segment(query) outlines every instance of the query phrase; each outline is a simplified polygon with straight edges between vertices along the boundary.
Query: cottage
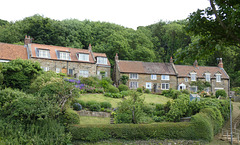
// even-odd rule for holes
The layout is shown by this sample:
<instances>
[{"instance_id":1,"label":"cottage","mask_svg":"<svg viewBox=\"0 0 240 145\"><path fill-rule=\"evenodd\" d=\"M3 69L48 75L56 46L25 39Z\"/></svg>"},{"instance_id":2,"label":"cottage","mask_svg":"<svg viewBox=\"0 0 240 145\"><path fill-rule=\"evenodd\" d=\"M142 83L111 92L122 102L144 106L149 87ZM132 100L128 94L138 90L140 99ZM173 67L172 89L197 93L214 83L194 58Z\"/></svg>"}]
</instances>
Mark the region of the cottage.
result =
<instances>
[{"instance_id":1,"label":"cottage","mask_svg":"<svg viewBox=\"0 0 240 145\"><path fill-rule=\"evenodd\" d=\"M81 76L83 77L94 76L98 75L100 78L104 74L105 77L110 77L110 68L111 66L109 62L105 53L94 53L90 43L88 49L80 49L57 46L38 44L31 42L31 38L26 36L24 42L24 46L20 45L16 45L3 43L0 43L0 62L7 62L18 58L25 59L29 59L39 62L41 66L44 71L50 71L48 70L54 71L57 73L64 73L73 76L77 77Z\"/></svg>"}]
</instances>

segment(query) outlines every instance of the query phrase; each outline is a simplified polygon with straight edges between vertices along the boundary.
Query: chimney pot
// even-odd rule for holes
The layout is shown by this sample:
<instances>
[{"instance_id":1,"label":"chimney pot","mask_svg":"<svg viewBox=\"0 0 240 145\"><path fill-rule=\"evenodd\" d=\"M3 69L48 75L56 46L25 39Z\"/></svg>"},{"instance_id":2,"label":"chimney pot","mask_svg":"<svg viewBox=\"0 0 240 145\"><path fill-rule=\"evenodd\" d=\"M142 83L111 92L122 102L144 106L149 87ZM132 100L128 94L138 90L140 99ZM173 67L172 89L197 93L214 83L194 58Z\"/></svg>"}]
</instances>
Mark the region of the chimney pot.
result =
<instances>
[{"instance_id":1,"label":"chimney pot","mask_svg":"<svg viewBox=\"0 0 240 145\"><path fill-rule=\"evenodd\" d=\"M31 39L30 36L25 35L24 44L25 45L27 45L31 43Z\"/></svg>"},{"instance_id":2,"label":"chimney pot","mask_svg":"<svg viewBox=\"0 0 240 145\"><path fill-rule=\"evenodd\" d=\"M118 59L118 53L116 53L115 57L115 61L119 60Z\"/></svg>"},{"instance_id":3,"label":"chimney pot","mask_svg":"<svg viewBox=\"0 0 240 145\"><path fill-rule=\"evenodd\" d=\"M197 68L198 67L198 63L196 59L195 62L194 61L193 66Z\"/></svg>"},{"instance_id":4,"label":"chimney pot","mask_svg":"<svg viewBox=\"0 0 240 145\"><path fill-rule=\"evenodd\" d=\"M170 62L171 63L173 63L173 59L171 55Z\"/></svg>"},{"instance_id":5,"label":"chimney pot","mask_svg":"<svg viewBox=\"0 0 240 145\"><path fill-rule=\"evenodd\" d=\"M92 48L90 42L89 45L88 50L91 51L92 51Z\"/></svg>"},{"instance_id":6,"label":"chimney pot","mask_svg":"<svg viewBox=\"0 0 240 145\"><path fill-rule=\"evenodd\" d=\"M223 65L222 58L220 58L219 61L218 67L221 68L223 68Z\"/></svg>"}]
</instances>

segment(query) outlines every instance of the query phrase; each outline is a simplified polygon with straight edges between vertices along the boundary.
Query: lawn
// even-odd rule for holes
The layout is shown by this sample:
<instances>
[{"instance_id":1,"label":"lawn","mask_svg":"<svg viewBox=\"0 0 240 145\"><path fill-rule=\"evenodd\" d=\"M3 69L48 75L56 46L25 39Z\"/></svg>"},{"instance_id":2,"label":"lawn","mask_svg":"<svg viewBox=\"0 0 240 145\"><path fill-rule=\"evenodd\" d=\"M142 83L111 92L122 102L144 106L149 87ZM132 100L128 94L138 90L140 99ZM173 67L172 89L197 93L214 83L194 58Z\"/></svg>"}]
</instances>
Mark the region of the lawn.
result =
<instances>
[{"instance_id":1,"label":"lawn","mask_svg":"<svg viewBox=\"0 0 240 145\"><path fill-rule=\"evenodd\" d=\"M110 118L106 117L108 118L103 117L99 117L85 116L80 116L80 123L81 125L86 124L110 124Z\"/></svg>"},{"instance_id":2,"label":"lawn","mask_svg":"<svg viewBox=\"0 0 240 145\"><path fill-rule=\"evenodd\" d=\"M91 101L103 102L107 102L111 103L113 108L116 108L118 103L122 101L122 98L113 98L107 97L102 94L85 94L81 95L78 99L84 101L84 102ZM168 101L172 99L165 97L161 95L149 94L144 94L140 97L145 98L145 102L147 103L162 104L166 104L167 102Z\"/></svg>"}]
</instances>

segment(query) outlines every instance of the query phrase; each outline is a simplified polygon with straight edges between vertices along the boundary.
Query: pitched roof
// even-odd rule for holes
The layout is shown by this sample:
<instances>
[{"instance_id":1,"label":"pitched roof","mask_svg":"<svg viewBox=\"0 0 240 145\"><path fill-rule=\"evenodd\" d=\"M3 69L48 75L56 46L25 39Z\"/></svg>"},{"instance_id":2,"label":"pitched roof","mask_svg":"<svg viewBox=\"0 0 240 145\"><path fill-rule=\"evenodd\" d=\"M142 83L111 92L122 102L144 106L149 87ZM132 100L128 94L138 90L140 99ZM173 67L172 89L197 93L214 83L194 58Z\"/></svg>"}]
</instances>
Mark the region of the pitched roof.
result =
<instances>
[{"instance_id":1,"label":"pitched roof","mask_svg":"<svg viewBox=\"0 0 240 145\"><path fill-rule=\"evenodd\" d=\"M93 53L94 57L107 57L105 53L94 53L96 52ZM110 63L108 59L107 60L107 65L110 65Z\"/></svg>"},{"instance_id":2,"label":"pitched roof","mask_svg":"<svg viewBox=\"0 0 240 145\"><path fill-rule=\"evenodd\" d=\"M12 60L20 58L23 59L28 59L27 50L23 45L17 45L4 43L0 43L0 59L8 60Z\"/></svg>"},{"instance_id":3,"label":"pitched roof","mask_svg":"<svg viewBox=\"0 0 240 145\"><path fill-rule=\"evenodd\" d=\"M216 67L210 66L198 66L198 67L183 65L175 65L179 77L189 77L189 74L192 72L196 72L197 77L200 78L205 78L205 73L209 73L211 74L211 78L215 78L216 77L215 74L219 73L223 75L221 77L225 79L229 79L229 77L223 68Z\"/></svg>"},{"instance_id":4,"label":"pitched roof","mask_svg":"<svg viewBox=\"0 0 240 145\"><path fill-rule=\"evenodd\" d=\"M158 63L150 62L132 61L127 61L119 60L117 61L120 72L131 73L136 73L153 74L163 74L176 75L176 74L171 63Z\"/></svg>"}]
</instances>

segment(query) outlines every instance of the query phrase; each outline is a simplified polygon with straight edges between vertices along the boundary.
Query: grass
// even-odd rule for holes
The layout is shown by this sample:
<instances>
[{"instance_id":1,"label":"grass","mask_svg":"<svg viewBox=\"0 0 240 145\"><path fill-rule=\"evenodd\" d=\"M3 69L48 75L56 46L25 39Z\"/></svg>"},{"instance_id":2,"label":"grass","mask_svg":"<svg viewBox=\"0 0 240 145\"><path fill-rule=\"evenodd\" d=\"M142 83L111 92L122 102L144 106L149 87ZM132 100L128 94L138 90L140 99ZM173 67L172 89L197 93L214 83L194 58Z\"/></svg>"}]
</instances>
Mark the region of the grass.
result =
<instances>
[{"instance_id":1,"label":"grass","mask_svg":"<svg viewBox=\"0 0 240 145\"><path fill-rule=\"evenodd\" d=\"M103 117L99 117L85 116L80 116L80 123L81 125L90 124L110 124L110 118L106 117L107 118Z\"/></svg>"},{"instance_id":2,"label":"grass","mask_svg":"<svg viewBox=\"0 0 240 145\"><path fill-rule=\"evenodd\" d=\"M112 104L112 108L116 108L118 105L118 103L122 101L122 98L115 98L107 97L102 94L85 94L81 95L78 99L84 101L84 102L91 101L104 102L108 102ZM163 104L165 104L167 103L167 101L172 100L172 99L165 97L161 95L149 94L144 94L140 97L144 97L145 99L145 103Z\"/></svg>"}]
</instances>

